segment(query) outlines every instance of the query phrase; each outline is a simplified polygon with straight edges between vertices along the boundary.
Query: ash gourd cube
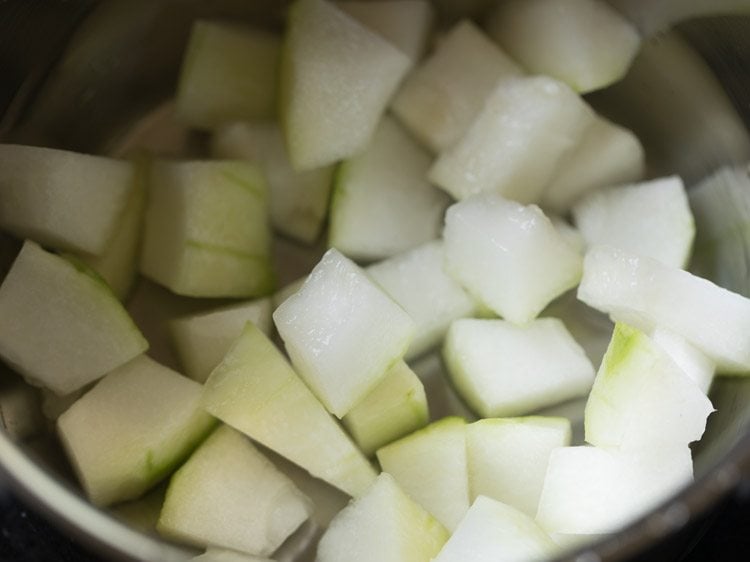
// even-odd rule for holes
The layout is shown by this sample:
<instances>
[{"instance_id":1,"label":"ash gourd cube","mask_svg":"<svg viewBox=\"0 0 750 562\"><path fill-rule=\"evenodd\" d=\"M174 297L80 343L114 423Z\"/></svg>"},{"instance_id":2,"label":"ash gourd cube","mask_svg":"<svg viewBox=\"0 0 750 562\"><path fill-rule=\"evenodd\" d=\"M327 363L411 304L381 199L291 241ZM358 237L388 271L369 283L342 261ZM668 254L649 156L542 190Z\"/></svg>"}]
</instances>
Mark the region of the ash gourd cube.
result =
<instances>
[{"instance_id":1,"label":"ash gourd cube","mask_svg":"<svg viewBox=\"0 0 750 562\"><path fill-rule=\"evenodd\" d=\"M310 274L300 290L285 301L273 314L274 321L295 368L311 389L331 413L341 418L369 393L382 379L390 367L403 357L412 339L415 329L414 323L407 313L370 280L364 271L336 250L330 249Z\"/></svg>"}]
</instances>

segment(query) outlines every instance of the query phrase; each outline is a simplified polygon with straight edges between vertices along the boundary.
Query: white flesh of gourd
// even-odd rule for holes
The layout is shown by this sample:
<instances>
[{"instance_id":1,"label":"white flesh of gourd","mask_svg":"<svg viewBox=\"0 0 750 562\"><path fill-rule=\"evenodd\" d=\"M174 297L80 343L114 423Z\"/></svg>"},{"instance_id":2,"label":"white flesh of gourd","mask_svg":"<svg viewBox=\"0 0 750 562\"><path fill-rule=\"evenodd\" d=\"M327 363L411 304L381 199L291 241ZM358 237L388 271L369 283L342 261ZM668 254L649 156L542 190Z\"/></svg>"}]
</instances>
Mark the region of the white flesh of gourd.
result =
<instances>
[{"instance_id":1,"label":"white flesh of gourd","mask_svg":"<svg viewBox=\"0 0 750 562\"><path fill-rule=\"evenodd\" d=\"M392 102L392 111L416 138L433 152L438 153L455 144L469 128L498 82L505 78L523 75L523 71L470 20L462 20L453 26L438 44L433 53L408 75Z\"/></svg>"},{"instance_id":2,"label":"white flesh of gourd","mask_svg":"<svg viewBox=\"0 0 750 562\"><path fill-rule=\"evenodd\" d=\"M551 453L536 520L547 532L574 535L604 534L615 532L653 508L692 481L692 458L688 447L672 447L651 453L644 457L640 457L596 447L583 446L559 448Z\"/></svg>"},{"instance_id":3,"label":"white flesh of gourd","mask_svg":"<svg viewBox=\"0 0 750 562\"><path fill-rule=\"evenodd\" d=\"M449 536L448 531L431 515L404 493L392 476L382 472L375 482L363 496L353 502L338 514L319 543L316 560L320 562L382 562L428 562L435 557Z\"/></svg>"},{"instance_id":4,"label":"white flesh of gourd","mask_svg":"<svg viewBox=\"0 0 750 562\"><path fill-rule=\"evenodd\" d=\"M353 259L364 260L383 259L440 237L444 213L450 201L447 195L430 184L426 176L432 160L429 154L412 140L395 120L387 116L381 120L368 147L362 152L341 164L337 172L330 209L329 244Z\"/></svg>"},{"instance_id":5,"label":"white flesh of gourd","mask_svg":"<svg viewBox=\"0 0 750 562\"><path fill-rule=\"evenodd\" d=\"M716 363L718 373L750 373L750 341L746 336L750 331L750 300L682 270L668 267L655 260L610 247L601 246L590 249L584 260L584 273L578 291L578 298L592 307L607 313L615 320L629 324L647 332L658 326L682 336Z\"/></svg>"},{"instance_id":6,"label":"white flesh of gourd","mask_svg":"<svg viewBox=\"0 0 750 562\"><path fill-rule=\"evenodd\" d=\"M651 257L671 267L685 268L689 260L695 235L695 224L688 202L685 186L678 175L637 184L620 186L595 191L582 199L571 209L574 219L588 246L607 245L624 249L632 253Z\"/></svg>"},{"instance_id":7,"label":"white flesh of gourd","mask_svg":"<svg viewBox=\"0 0 750 562\"><path fill-rule=\"evenodd\" d=\"M542 206L560 213L564 213L585 194L595 189L610 186L620 185L640 181L645 173L645 151L640 141L632 131L613 123L598 115L578 144L560 166L553 180L542 196Z\"/></svg>"},{"instance_id":8,"label":"white flesh of gourd","mask_svg":"<svg viewBox=\"0 0 750 562\"><path fill-rule=\"evenodd\" d=\"M405 356L407 360L415 358L437 345L443 338L451 322L460 318L472 316L476 313L477 305L474 301L454 279L445 272L443 246L442 241L432 241L419 247L370 266L366 270L369 276L396 302L406 311L416 324L415 336Z\"/></svg>"},{"instance_id":9,"label":"white flesh of gourd","mask_svg":"<svg viewBox=\"0 0 750 562\"><path fill-rule=\"evenodd\" d=\"M441 153L429 173L430 180L457 199L464 199L479 192L493 192L523 203L534 203L539 201L567 154L575 148L594 119L594 113L579 96L566 85L549 77L538 76L534 77L509 78L499 82L487 99L482 109L466 133L458 142Z\"/></svg>"},{"instance_id":10,"label":"white flesh of gourd","mask_svg":"<svg viewBox=\"0 0 750 562\"><path fill-rule=\"evenodd\" d=\"M84 264L68 260L47 252L34 243L26 241L0 288L0 354L9 365L35 385L45 387L61 395L68 394L99 378L142 353L148 348L148 344L122 305L106 283Z\"/></svg>"},{"instance_id":11,"label":"white flesh of gourd","mask_svg":"<svg viewBox=\"0 0 750 562\"><path fill-rule=\"evenodd\" d=\"M269 556L309 517L311 506L308 499L266 458L253 446L247 438L230 427L221 426L201 445L171 479L157 527L161 534L199 546L213 545L259 556Z\"/></svg>"},{"instance_id":12,"label":"white flesh of gourd","mask_svg":"<svg viewBox=\"0 0 750 562\"><path fill-rule=\"evenodd\" d=\"M270 297L231 305L220 308L174 319L170 324L170 330L175 347L186 375L201 383L205 382L212 371L219 364L243 330L247 322L253 322L264 334L269 335L272 329Z\"/></svg>"},{"instance_id":13,"label":"white flesh of gourd","mask_svg":"<svg viewBox=\"0 0 750 562\"><path fill-rule=\"evenodd\" d=\"M446 271L463 285L466 290L500 316L511 322L522 324L534 319L553 299L576 285L580 279L582 259L579 253L568 244L537 206L524 206L494 194L477 195L452 206L447 210L444 242Z\"/></svg>"},{"instance_id":14,"label":"white flesh of gourd","mask_svg":"<svg viewBox=\"0 0 750 562\"><path fill-rule=\"evenodd\" d=\"M290 159L295 169L299 171L321 167L356 154L366 147L393 94L412 63L409 57L375 32L371 31L331 3L324 0L299 0L292 7L287 19L287 29L282 55L281 86L281 117Z\"/></svg>"},{"instance_id":15,"label":"white flesh of gourd","mask_svg":"<svg viewBox=\"0 0 750 562\"><path fill-rule=\"evenodd\" d=\"M88 497L95 504L101 506L135 498L169 475L214 426L214 420L199 407L201 387L195 382L142 355L110 373L91 390L74 403L57 421L58 435Z\"/></svg>"},{"instance_id":16,"label":"white flesh of gourd","mask_svg":"<svg viewBox=\"0 0 750 562\"><path fill-rule=\"evenodd\" d=\"M549 75L567 83L578 92L584 93L603 88L615 82L624 76L640 48L640 35L629 21L602 0L507 0L499 4L488 21L488 33L516 59L532 73Z\"/></svg>"},{"instance_id":17,"label":"white flesh of gourd","mask_svg":"<svg viewBox=\"0 0 750 562\"><path fill-rule=\"evenodd\" d=\"M486 496L515 508L531 517L535 517L551 451L556 448L570 445L571 435L571 424L567 419L535 416L523 418L501 418L481 420L468 425L466 437L470 495L473 502L480 496Z\"/></svg>"},{"instance_id":18,"label":"white flesh of gourd","mask_svg":"<svg viewBox=\"0 0 750 562\"><path fill-rule=\"evenodd\" d=\"M469 507L468 475L466 453L465 422L462 418L448 417L378 450L377 457L383 470L391 474L402 489L414 500L429 512L450 531L454 530L464 516Z\"/></svg>"},{"instance_id":19,"label":"white flesh of gourd","mask_svg":"<svg viewBox=\"0 0 750 562\"><path fill-rule=\"evenodd\" d=\"M202 405L208 412L272 450L307 470L313 475L354 496L361 494L374 479L375 472L359 450L300 379L274 344L253 323L249 323L219 366L214 370L205 384Z\"/></svg>"},{"instance_id":20,"label":"white flesh of gourd","mask_svg":"<svg viewBox=\"0 0 750 562\"><path fill-rule=\"evenodd\" d=\"M588 393L594 380L594 368L585 353L558 319L543 318L518 327L504 320L464 319L453 323L446 338L444 356L452 381L460 394L475 411L483 417L494 417L523 415Z\"/></svg>"},{"instance_id":21,"label":"white flesh of gourd","mask_svg":"<svg viewBox=\"0 0 750 562\"><path fill-rule=\"evenodd\" d=\"M330 412L341 418L358 402L380 382L389 367L403 356L411 341L415 329L414 323L407 313L370 280L363 270L336 250L331 248L322 258L299 291L287 299L273 314L274 321L296 370Z\"/></svg>"},{"instance_id":22,"label":"white flesh of gourd","mask_svg":"<svg viewBox=\"0 0 750 562\"><path fill-rule=\"evenodd\" d=\"M548 560L559 550L547 533L528 515L508 505L487 497L479 496L474 502L466 515L433 562L494 562L502 560L504 562L526 562Z\"/></svg>"},{"instance_id":23,"label":"white flesh of gourd","mask_svg":"<svg viewBox=\"0 0 750 562\"><path fill-rule=\"evenodd\" d=\"M32 239L41 244L59 249L98 255L103 252L113 236L118 222L124 211L134 185L134 168L129 162L55 149L7 144L1 144L0 149L0 226L19 237Z\"/></svg>"}]
</instances>

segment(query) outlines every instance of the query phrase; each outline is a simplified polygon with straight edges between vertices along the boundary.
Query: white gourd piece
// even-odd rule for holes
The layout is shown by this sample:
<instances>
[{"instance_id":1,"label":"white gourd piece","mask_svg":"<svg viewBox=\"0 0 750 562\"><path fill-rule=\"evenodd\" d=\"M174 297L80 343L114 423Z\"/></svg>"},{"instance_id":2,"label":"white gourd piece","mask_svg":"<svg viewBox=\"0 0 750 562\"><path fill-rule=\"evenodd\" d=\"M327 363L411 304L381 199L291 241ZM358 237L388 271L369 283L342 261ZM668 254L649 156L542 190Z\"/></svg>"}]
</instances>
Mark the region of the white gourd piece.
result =
<instances>
[{"instance_id":1,"label":"white gourd piece","mask_svg":"<svg viewBox=\"0 0 750 562\"><path fill-rule=\"evenodd\" d=\"M392 111L412 134L435 154L445 150L457 142L469 128L498 82L503 79L522 75L523 71L471 21L465 19L455 24L440 41L433 52L408 75L392 102Z\"/></svg>"},{"instance_id":2,"label":"white gourd piece","mask_svg":"<svg viewBox=\"0 0 750 562\"><path fill-rule=\"evenodd\" d=\"M578 92L585 93L603 88L617 81L624 76L639 50L641 39L638 32L631 23L605 2L601 0L508 0L498 4L487 24L489 34L517 60L532 73L548 75L567 83Z\"/></svg>"},{"instance_id":3,"label":"white gourd piece","mask_svg":"<svg viewBox=\"0 0 750 562\"><path fill-rule=\"evenodd\" d=\"M685 268L690 258L695 234L695 224L689 205L685 187L679 175L635 184L607 188L590 193L577 203L572 210L575 223L586 241L587 246L606 245L621 248L632 253L651 257L671 267Z\"/></svg>"},{"instance_id":4,"label":"white gourd piece","mask_svg":"<svg viewBox=\"0 0 750 562\"><path fill-rule=\"evenodd\" d=\"M530 77L510 78L499 82L486 100L482 109L464 136L457 143L440 153L429 173L429 179L456 199L464 199L477 193L492 192L525 204L539 202L545 190L553 180L556 172L566 156L575 148L594 119L594 113L580 97L565 84L549 77Z\"/></svg>"},{"instance_id":5,"label":"white gourd piece","mask_svg":"<svg viewBox=\"0 0 750 562\"><path fill-rule=\"evenodd\" d=\"M0 144L0 227L21 238L28 238L46 246L67 251L97 255L103 252L114 235L117 224L125 210L132 191L135 187L135 173L131 162L55 149L8 144Z\"/></svg>"},{"instance_id":6,"label":"white gourd piece","mask_svg":"<svg viewBox=\"0 0 750 562\"><path fill-rule=\"evenodd\" d=\"M426 176L432 162L431 156L411 139L395 120L387 116L381 120L366 150L341 163L337 171L330 209L329 244L351 258L366 261L386 258L440 237L444 213L450 201L447 195L430 184Z\"/></svg>"},{"instance_id":7,"label":"white gourd piece","mask_svg":"<svg viewBox=\"0 0 750 562\"><path fill-rule=\"evenodd\" d=\"M356 154L366 147L390 100L412 63L409 57L375 32L371 31L331 3L324 0L297 0L289 11L285 38L282 50L280 107L282 123L290 159L294 168L299 171L322 167Z\"/></svg>"},{"instance_id":8,"label":"white gourd piece","mask_svg":"<svg viewBox=\"0 0 750 562\"><path fill-rule=\"evenodd\" d=\"M750 330L750 300L682 270L668 267L653 259L606 246L600 246L589 250L584 261L584 273L578 289L578 298L590 306L609 314L613 320L623 322L646 332L658 326L671 331L683 337L716 363L718 374L744 374L750 372L750 341L745 336Z\"/></svg>"},{"instance_id":9,"label":"white gourd piece","mask_svg":"<svg viewBox=\"0 0 750 562\"><path fill-rule=\"evenodd\" d=\"M105 281L84 264L66 259L45 251L36 244L26 241L0 288L0 354L7 363L34 385L46 387L60 395L68 394L102 377L109 372L144 352L148 347L148 343Z\"/></svg>"},{"instance_id":10,"label":"white gourd piece","mask_svg":"<svg viewBox=\"0 0 750 562\"><path fill-rule=\"evenodd\" d=\"M494 194L477 195L451 206L446 213L444 236L445 264L447 273L452 276L477 300L508 321L523 324L533 319L554 299L577 284L581 276L582 257L560 234L539 208L533 205L524 206Z\"/></svg>"},{"instance_id":11,"label":"white gourd piece","mask_svg":"<svg viewBox=\"0 0 750 562\"><path fill-rule=\"evenodd\" d=\"M594 368L585 353L558 319L544 318L519 326L500 320L464 319L453 322L446 338L443 353L451 380L461 396L483 418L523 415L588 393L594 380Z\"/></svg>"},{"instance_id":12,"label":"white gourd piece","mask_svg":"<svg viewBox=\"0 0 750 562\"><path fill-rule=\"evenodd\" d=\"M409 346L415 330L414 322L407 313L370 280L364 271L336 250L330 249L310 274L301 289L285 301L273 314L274 322L296 370L330 412L341 418L381 381L389 367L402 358Z\"/></svg>"}]
</instances>

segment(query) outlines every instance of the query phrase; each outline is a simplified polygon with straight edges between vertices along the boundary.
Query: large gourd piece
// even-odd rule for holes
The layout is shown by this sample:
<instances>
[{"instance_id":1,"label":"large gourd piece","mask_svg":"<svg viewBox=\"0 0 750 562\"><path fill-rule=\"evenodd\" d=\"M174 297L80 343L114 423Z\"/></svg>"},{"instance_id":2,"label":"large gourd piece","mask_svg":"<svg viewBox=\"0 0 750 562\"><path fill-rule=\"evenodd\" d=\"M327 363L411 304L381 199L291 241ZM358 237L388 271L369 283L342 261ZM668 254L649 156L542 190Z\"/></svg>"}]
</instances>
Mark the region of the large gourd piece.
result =
<instances>
[{"instance_id":1,"label":"large gourd piece","mask_svg":"<svg viewBox=\"0 0 750 562\"><path fill-rule=\"evenodd\" d=\"M382 473L362 497L356 500L338 514L319 543L316 561L321 562L382 562L429 562L439 551L449 536L448 531L432 516L403 492L390 474Z\"/></svg>"},{"instance_id":2,"label":"large gourd piece","mask_svg":"<svg viewBox=\"0 0 750 562\"><path fill-rule=\"evenodd\" d=\"M498 81L510 77L523 75L523 71L470 20L462 20L451 28L430 56L408 75L392 102L393 112L416 138L435 153L439 153L456 143L469 128Z\"/></svg>"},{"instance_id":3,"label":"large gourd piece","mask_svg":"<svg viewBox=\"0 0 750 562\"><path fill-rule=\"evenodd\" d=\"M0 289L0 356L33 384L48 388L61 395L68 394L99 378L142 353L148 348L148 344L123 307L106 283L84 264L68 260L47 252L34 243L26 241Z\"/></svg>"},{"instance_id":4,"label":"large gourd piece","mask_svg":"<svg viewBox=\"0 0 750 562\"><path fill-rule=\"evenodd\" d=\"M199 408L201 392L200 385L143 355L112 372L70 407L57 421L58 434L87 495L93 503L100 506L135 498L166 477L214 427L216 421Z\"/></svg>"},{"instance_id":5,"label":"large gourd piece","mask_svg":"<svg viewBox=\"0 0 750 562\"><path fill-rule=\"evenodd\" d=\"M30 238L41 244L63 250L97 255L103 252L113 236L118 222L125 209L134 186L134 171L131 163L104 157L87 155L55 149L6 144L0 146L0 226L21 238Z\"/></svg>"},{"instance_id":6,"label":"large gourd piece","mask_svg":"<svg viewBox=\"0 0 750 562\"><path fill-rule=\"evenodd\" d=\"M449 530L454 530L464 516L470 505L465 433L467 425L463 419L455 417L447 417L378 450L377 457L383 470L391 474L402 489L414 500L429 512Z\"/></svg>"},{"instance_id":7,"label":"large gourd piece","mask_svg":"<svg viewBox=\"0 0 750 562\"><path fill-rule=\"evenodd\" d=\"M596 378L586 406L585 419L585 437L587 442L597 446L633 451L648 450L688 445L702 436L706 426L706 421L713 408L704 392L671 358L662 348L646 335L631 327L621 323L616 325L613 337Z\"/></svg>"},{"instance_id":8,"label":"large gourd piece","mask_svg":"<svg viewBox=\"0 0 750 562\"><path fill-rule=\"evenodd\" d=\"M300 379L274 344L253 323L249 323L219 366L213 372L206 383L202 403L208 412L308 471L313 475L354 496L361 494L371 483L375 476L374 470L351 440Z\"/></svg>"},{"instance_id":9,"label":"large gourd piece","mask_svg":"<svg viewBox=\"0 0 750 562\"><path fill-rule=\"evenodd\" d=\"M494 194L477 195L452 206L447 210L444 237L446 271L458 281L467 291L497 314L512 323L523 324L535 318L552 300L577 284L580 278L582 261L580 254L564 239L546 216L534 205L524 206Z\"/></svg>"},{"instance_id":10,"label":"large gourd piece","mask_svg":"<svg viewBox=\"0 0 750 562\"><path fill-rule=\"evenodd\" d=\"M607 313L616 321L623 322L648 333L657 326L680 335L716 362L718 373L741 374L750 373L750 341L746 336L750 331L750 300L682 270L668 267L653 259L611 247L599 246L590 250L585 257L583 278L578 289L578 298L592 307Z\"/></svg>"},{"instance_id":11,"label":"large gourd piece","mask_svg":"<svg viewBox=\"0 0 750 562\"><path fill-rule=\"evenodd\" d=\"M178 118L192 127L210 129L234 121L273 118L276 114L276 106L281 43L281 38L273 33L236 24L203 21L199 20L194 23L185 53L176 95L176 109Z\"/></svg>"},{"instance_id":12,"label":"large gourd piece","mask_svg":"<svg viewBox=\"0 0 750 562\"><path fill-rule=\"evenodd\" d=\"M302 170L324 166L356 154L366 146L399 83L411 65L409 57L379 35L365 27L331 3L324 0L299 0L290 8L285 42L282 54L281 87L281 116L290 158L295 169Z\"/></svg>"},{"instance_id":13,"label":"large gourd piece","mask_svg":"<svg viewBox=\"0 0 750 562\"><path fill-rule=\"evenodd\" d=\"M330 412L341 418L380 382L389 367L402 357L410 344L414 331L414 322L406 313L369 279L365 272L335 249L330 249L313 270L300 290L285 301L272 315L294 366L304 380Z\"/></svg>"},{"instance_id":14,"label":"large gourd piece","mask_svg":"<svg viewBox=\"0 0 750 562\"><path fill-rule=\"evenodd\" d=\"M557 551L557 547L549 536L531 517L512 507L490 498L481 496L476 499L460 524L433 562L494 562L502 560L504 562L522 562L551 559Z\"/></svg>"},{"instance_id":15,"label":"large gourd piece","mask_svg":"<svg viewBox=\"0 0 750 562\"><path fill-rule=\"evenodd\" d=\"M428 182L426 176L432 161L431 156L415 142L395 120L386 116L381 121L368 147L361 153L343 162L337 172L330 211L329 244L348 256L360 260L383 259L440 237L444 212L450 200L445 193L437 189Z\"/></svg>"},{"instance_id":16,"label":"large gourd piece","mask_svg":"<svg viewBox=\"0 0 750 562\"><path fill-rule=\"evenodd\" d=\"M284 475L241 434L225 425L217 429L193 454L171 479L157 527L160 533L199 546L213 545L261 556L269 556L309 517L312 507L307 499L288 478Z\"/></svg>"},{"instance_id":17,"label":"large gourd piece","mask_svg":"<svg viewBox=\"0 0 750 562\"><path fill-rule=\"evenodd\" d=\"M474 315L478 307L476 303L453 278L444 271L444 254L442 241L431 241L414 249L369 266L366 270L368 274L386 293L406 311L416 324L415 335L405 357L408 361L415 358L437 345L443 338L451 322L457 319Z\"/></svg>"},{"instance_id":18,"label":"large gourd piece","mask_svg":"<svg viewBox=\"0 0 750 562\"><path fill-rule=\"evenodd\" d=\"M488 33L516 59L532 73L549 75L567 83L578 92L585 93L608 86L624 76L640 48L640 37L637 30L624 17L602 0L508 0L498 4L488 23Z\"/></svg>"},{"instance_id":19,"label":"large gourd piece","mask_svg":"<svg viewBox=\"0 0 750 562\"><path fill-rule=\"evenodd\" d=\"M290 163L282 132L277 122L258 122L237 122L217 130L212 137L212 154L219 158L248 160L261 167L268 184L270 203L270 219L274 229L284 235L307 244L315 243L320 233L328 210L329 199L335 167L327 166L297 173Z\"/></svg>"},{"instance_id":20,"label":"large gourd piece","mask_svg":"<svg viewBox=\"0 0 750 562\"><path fill-rule=\"evenodd\" d=\"M678 175L637 184L606 188L589 194L573 207L572 212L576 224L586 241L587 246L607 245L624 249L632 253L651 257L671 267L684 268L689 261L695 234L695 226L684 184Z\"/></svg>"},{"instance_id":21,"label":"large gourd piece","mask_svg":"<svg viewBox=\"0 0 750 562\"><path fill-rule=\"evenodd\" d=\"M174 319L170 324L170 330L175 347L186 375L203 384L215 368L219 364L243 330L247 322L252 322L264 333L268 335L272 330L270 297L235 304Z\"/></svg>"},{"instance_id":22,"label":"large gourd piece","mask_svg":"<svg viewBox=\"0 0 750 562\"><path fill-rule=\"evenodd\" d=\"M538 202L564 159L578 144L587 128L594 121L594 113L579 96L563 83L548 77L536 76L501 80L489 95L482 109L464 136L455 144L442 152L431 168L429 175L430 180L459 200L481 192L493 192L525 204Z\"/></svg>"},{"instance_id":23,"label":"large gourd piece","mask_svg":"<svg viewBox=\"0 0 750 562\"><path fill-rule=\"evenodd\" d=\"M250 163L235 161L164 162L154 163L145 221L145 232L140 267L143 274L180 295L198 297L248 297L265 295L273 291L274 277L270 256L270 233L266 184L258 169Z\"/></svg>"},{"instance_id":24,"label":"large gourd piece","mask_svg":"<svg viewBox=\"0 0 750 562\"><path fill-rule=\"evenodd\" d=\"M461 319L452 324L445 341L444 357L453 384L464 399L482 417L493 417L523 415L588 393L594 380L594 367L560 320L552 318L543 318L518 326L502 320Z\"/></svg>"}]
</instances>

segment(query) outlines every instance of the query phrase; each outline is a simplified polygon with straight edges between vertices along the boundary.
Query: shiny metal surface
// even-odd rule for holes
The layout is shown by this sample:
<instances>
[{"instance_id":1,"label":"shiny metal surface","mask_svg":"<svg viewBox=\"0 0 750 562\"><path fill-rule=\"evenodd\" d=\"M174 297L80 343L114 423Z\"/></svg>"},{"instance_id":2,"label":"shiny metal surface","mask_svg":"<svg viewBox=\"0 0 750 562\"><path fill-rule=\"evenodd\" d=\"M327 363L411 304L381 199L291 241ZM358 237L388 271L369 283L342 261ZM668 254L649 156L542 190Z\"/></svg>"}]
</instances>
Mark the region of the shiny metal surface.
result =
<instances>
[{"instance_id":1,"label":"shiny metal surface","mask_svg":"<svg viewBox=\"0 0 750 562\"><path fill-rule=\"evenodd\" d=\"M0 68L8 78L0 86L0 140L111 154L133 140L133 125L171 96L190 24L196 17L235 18L273 29L281 27L285 3L268 0L221 0L209 2L194 0L68 1L62 11L55 2L0 2ZM636 131L646 146L650 176L679 172L690 186L721 164L748 162L750 153L750 16L709 17L682 23L674 33L658 32L648 41L626 80L587 99L604 114ZM577 561L624 560L680 528L750 476L750 379L719 379L710 395L718 411L711 416L707 434L695 449L696 482L681 495L617 535L572 557ZM26 440L0 432L0 467L10 482L30 501L109 558L156 560L183 560L189 553L141 532L88 505L49 439ZM201 138L173 131L160 146L161 150L201 154ZM6 270L18 244L4 236L0 240L0 271ZM735 288L750 297L750 281ZM300 261L305 258L289 252L286 259ZM650 32L658 27L643 19ZM611 0L620 6L629 0ZM636 2L642 11L648 3Z\"/></svg>"}]
</instances>

